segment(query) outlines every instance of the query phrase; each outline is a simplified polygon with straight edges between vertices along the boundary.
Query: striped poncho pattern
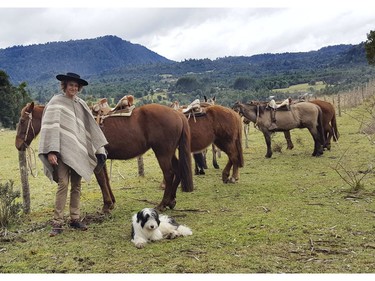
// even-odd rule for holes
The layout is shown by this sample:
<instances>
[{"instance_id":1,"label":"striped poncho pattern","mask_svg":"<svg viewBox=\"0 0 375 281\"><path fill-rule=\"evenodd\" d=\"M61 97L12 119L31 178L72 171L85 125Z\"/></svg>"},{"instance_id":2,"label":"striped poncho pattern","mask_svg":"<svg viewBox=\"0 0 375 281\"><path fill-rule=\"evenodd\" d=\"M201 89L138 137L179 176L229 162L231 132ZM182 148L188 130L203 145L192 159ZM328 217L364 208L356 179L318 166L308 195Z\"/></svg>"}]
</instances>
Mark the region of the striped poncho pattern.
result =
<instances>
[{"instance_id":1,"label":"striped poncho pattern","mask_svg":"<svg viewBox=\"0 0 375 281\"><path fill-rule=\"evenodd\" d=\"M71 99L67 97L63 93L54 96L46 106L43 113L39 146L39 157L42 161L44 165L44 171L47 177L52 181L53 179L53 167L48 161L48 152L57 152L62 161L73 169L88 182L98 161L95 154L105 154L104 146L108 143L103 133L97 124L88 107L84 101L78 97Z\"/></svg>"}]
</instances>

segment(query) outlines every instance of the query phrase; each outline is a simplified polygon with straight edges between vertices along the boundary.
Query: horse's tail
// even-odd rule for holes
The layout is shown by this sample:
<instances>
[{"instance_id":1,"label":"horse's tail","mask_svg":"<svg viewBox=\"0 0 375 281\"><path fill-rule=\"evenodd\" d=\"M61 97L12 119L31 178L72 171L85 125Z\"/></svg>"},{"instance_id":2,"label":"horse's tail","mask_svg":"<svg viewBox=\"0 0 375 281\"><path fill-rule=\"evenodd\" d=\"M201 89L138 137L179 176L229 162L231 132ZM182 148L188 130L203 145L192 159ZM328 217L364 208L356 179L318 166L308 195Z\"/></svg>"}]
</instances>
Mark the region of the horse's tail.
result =
<instances>
[{"instance_id":1,"label":"horse's tail","mask_svg":"<svg viewBox=\"0 0 375 281\"><path fill-rule=\"evenodd\" d=\"M322 145L325 145L326 141L325 133L323 123L323 114L321 108L318 106L317 105L318 111L318 118L317 123L318 121L317 127L318 133L320 137L320 141Z\"/></svg>"},{"instance_id":2,"label":"horse's tail","mask_svg":"<svg viewBox=\"0 0 375 281\"><path fill-rule=\"evenodd\" d=\"M191 142L190 127L187 119L182 115L181 119L183 123L183 128L179 142L179 171L181 180L182 192L192 192L194 188L193 185L192 164L191 159Z\"/></svg>"},{"instance_id":3,"label":"horse's tail","mask_svg":"<svg viewBox=\"0 0 375 281\"><path fill-rule=\"evenodd\" d=\"M333 139L336 143L337 142L339 138L339 134L336 121L336 116L335 111L331 120L331 125L333 132Z\"/></svg>"},{"instance_id":4,"label":"horse's tail","mask_svg":"<svg viewBox=\"0 0 375 281\"><path fill-rule=\"evenodd\" d=\"M238 123L237 137L236 142L236 147L238 155L238 163L239 167L243 167L244 165L243 151L242 144L242 122L240 118L238 118L239 122Z\"/></svg>"}]
</instances>

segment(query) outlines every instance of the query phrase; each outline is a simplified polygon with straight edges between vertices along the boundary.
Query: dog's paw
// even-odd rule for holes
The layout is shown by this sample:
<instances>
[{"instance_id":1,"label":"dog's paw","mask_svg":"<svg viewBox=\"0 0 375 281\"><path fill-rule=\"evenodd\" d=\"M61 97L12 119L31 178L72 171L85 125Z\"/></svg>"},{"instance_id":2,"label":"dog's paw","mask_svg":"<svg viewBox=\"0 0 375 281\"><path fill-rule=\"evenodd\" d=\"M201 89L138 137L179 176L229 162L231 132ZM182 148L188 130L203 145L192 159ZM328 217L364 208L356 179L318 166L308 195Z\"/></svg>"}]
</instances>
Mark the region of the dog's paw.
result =
<instances>
[{"instance_id":1,"label":"dog's paw","mask_svg":"<svg viewBox=\"0 0 375 281\"><path fill-rule=\"evenodd\" d=\"M179 236L179 233L176 231L172 231L174 232L171 232L167 234L166 234L164 238L167 239L174 239Z\"/></svg>"},{"instance_id":2,"label":"dog's paw","mask_svg":"<svg viewBox=\"0 0 375 281\"><path fill-rule=\"evenodd\" d=\"M138 242L140 243L135 243L136 248L140 249L144 248L146 243L144 243Z\"/></svg>"}]
</instances>

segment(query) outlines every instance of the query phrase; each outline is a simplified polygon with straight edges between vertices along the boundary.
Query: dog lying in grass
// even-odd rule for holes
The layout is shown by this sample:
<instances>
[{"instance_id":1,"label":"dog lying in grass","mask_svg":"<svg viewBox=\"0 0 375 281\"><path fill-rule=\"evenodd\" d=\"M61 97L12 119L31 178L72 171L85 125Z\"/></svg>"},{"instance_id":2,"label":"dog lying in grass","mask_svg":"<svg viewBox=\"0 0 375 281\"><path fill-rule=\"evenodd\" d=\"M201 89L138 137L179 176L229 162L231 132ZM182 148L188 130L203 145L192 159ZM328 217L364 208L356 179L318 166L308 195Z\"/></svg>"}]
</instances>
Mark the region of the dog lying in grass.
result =
<instances>
[{"instance_id":1,"label":"dog lying in grass","mask_svg":"<svg viewBox=\"0 0 375 281\"><path fill-rule=\"evenodd\" d=\"M156 241L164 239L173 239L180 236L185 236L192 235L191 229L186 226L178 224L173 218L166 215L159 214L155 209L149 208L144 208L132 217L132 241L137 248L142 248L149 242Z\"/></svg>"}]
</instances>

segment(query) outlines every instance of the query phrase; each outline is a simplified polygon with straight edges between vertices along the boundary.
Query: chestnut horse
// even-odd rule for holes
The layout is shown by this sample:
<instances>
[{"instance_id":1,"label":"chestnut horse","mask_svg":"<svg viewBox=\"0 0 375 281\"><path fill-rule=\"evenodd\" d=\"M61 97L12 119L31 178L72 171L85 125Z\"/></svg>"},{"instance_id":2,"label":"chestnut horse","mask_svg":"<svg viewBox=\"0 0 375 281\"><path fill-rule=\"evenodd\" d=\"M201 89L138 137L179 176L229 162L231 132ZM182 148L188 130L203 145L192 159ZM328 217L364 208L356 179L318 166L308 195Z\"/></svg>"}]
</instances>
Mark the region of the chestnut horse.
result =
<instances>
[{"instance_id":1,"label":"chestnut horse","mask_svg":"<svg viewBox=\"0 0 375 281\"><path fill-rule=\"evenodd\" d=\"M318 105L306 102L302 102L290 105L290 110L281 110L277 111L276 119L277 129L273 131L268 130L271 124L271 114L268 114L265 103L253 102L245 104L238 102L236 102L232 109L234 110L255 124L263 134L266 142L267 148L266 158L272 157L271 140L271 134L276 131L284 132L296 128L307 128L312 136L314 141L314 150L312 154L314 156L319 156L323 154L323 145L325 142L322 119L322 111Z\"/></svg>"},{"instance_id":2,"label":"chestnut horse","mask_svg":"<svg viewBox=\"0 0 375 281\"><path fill-rule=\"evenodd\" d=\"M222 172L222 179L224 183L235 183L239 178L239 168L243 167L244 163L242 147L242 128L241 119L239 115L231 109L218 105L211 105L205 108L205 114L195 116L191 116L188 120L190 126L191 136L191 152L197 152L202 151L212 143L227 154L228 158L228 162ZM230 171L233 166L232 176L230 176Z\"/></svg>"},{"instance_id":3,"label":"chestnut horse","mask_svg":"<svg viewBox=\"0 0 375 281\"><path fill-rule=\"evenodd\" d=\"M166 186L163 198L161 202L157 207L160 211L167 207L174 208L176 201L176 191L180 181L184 192L191 192L193 188L192 172L191 167L190 128L187 119L183 114L165 106L154 104L149 104L134 109L131 117L117 116L105 118L101 124L101 128L108 142L105 148L108 153L108 159L127 160L141 155L151 148L154 152L156 156L166 182ZM22 110L17 128L17 132L15 144L18 150L24 150L38 134L40 131L42 115L45 106L34 105L33 101L31 104L27 104ZM104 203L103 208L103 212L109 212L114 206L115 198L112 192L106 167L104 167L99 173L95 173L96 178L101 188ZM179 159L174 155L178 147L179 153Z\"/></svg>"}]
</instances>

